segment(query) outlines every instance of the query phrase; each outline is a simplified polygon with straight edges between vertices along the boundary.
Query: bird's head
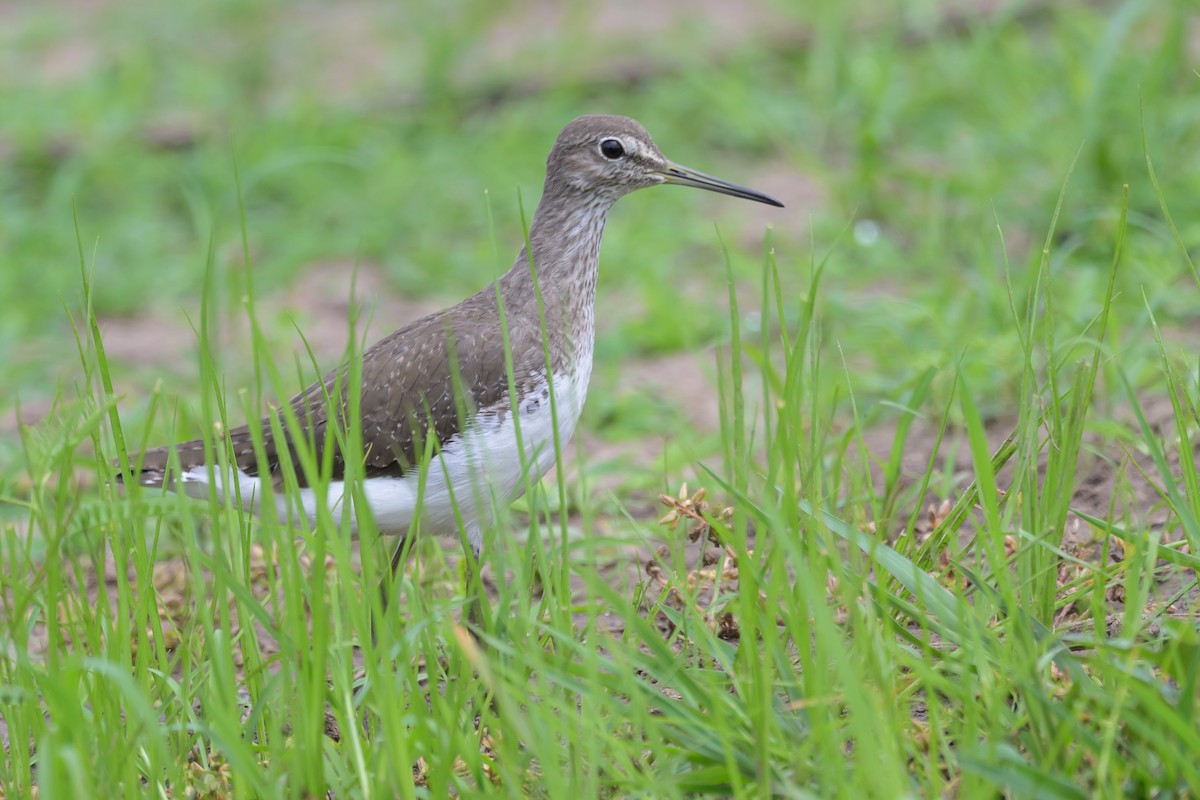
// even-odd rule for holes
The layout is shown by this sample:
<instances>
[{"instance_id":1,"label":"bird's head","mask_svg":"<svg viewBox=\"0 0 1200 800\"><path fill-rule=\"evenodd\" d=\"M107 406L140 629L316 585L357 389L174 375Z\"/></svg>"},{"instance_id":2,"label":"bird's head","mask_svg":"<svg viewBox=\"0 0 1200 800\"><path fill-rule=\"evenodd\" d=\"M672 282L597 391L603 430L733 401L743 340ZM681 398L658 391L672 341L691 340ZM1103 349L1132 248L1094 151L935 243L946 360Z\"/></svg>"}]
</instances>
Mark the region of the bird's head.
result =
<instances>
[{"instance_id":1,"label":"bird's head","mask_svg":"<svg viewBox=\"0 0 1200 800\"><path fill-rule=\"evenodd\" d=\"M559 135L547 161L547 189L591 195L610 202L636 189L663 184L690 186L781 207L782 203L766 194L675 164L664 157L645 128L635 120L621 116L591 115L577 118L566 126Z\"/></svg>"}]
</instances>

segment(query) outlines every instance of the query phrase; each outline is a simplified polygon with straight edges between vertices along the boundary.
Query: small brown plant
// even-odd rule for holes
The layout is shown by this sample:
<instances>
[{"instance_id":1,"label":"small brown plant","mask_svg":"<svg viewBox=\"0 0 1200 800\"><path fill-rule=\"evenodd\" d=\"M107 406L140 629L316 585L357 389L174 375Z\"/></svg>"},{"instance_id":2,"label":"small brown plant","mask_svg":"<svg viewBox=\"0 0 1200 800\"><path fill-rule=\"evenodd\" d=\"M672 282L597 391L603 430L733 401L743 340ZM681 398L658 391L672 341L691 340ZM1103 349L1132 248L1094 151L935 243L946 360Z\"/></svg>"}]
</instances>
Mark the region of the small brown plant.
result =
<instances>
[{"instance_id":1,"label":"small brown plant","mask_svg":"<svg viewBox=\"0 0 1200 800\"><path fill-rule=\"evenodd\" d=\"M670 557L672 547L663 544L645 565L645 571L650 580L651 588L658 588L664 595L661 602L680 611L689 600L680 589L680 585L686 586L692 598L708 595L710 601L737 591L739 569L737 552L722 536L722 526L733 517L733 507L725 507L715 512L706 501L707 493L703 487L691 493L685 482L677 495L661 494L658 499L668 509L658 523L672 532L677 532L681 521L689 520L684 539L690 543L704 542L706 546L700 552L698 563L689 566L682 581L669 578L664 567ZM733 613L722 606L705 608L697 604L696 609L711 630L724 639L738 639L740 628ZM656 618L668 635L674 631L674 624L660 610Z\"/></svg>"}]
</instances>

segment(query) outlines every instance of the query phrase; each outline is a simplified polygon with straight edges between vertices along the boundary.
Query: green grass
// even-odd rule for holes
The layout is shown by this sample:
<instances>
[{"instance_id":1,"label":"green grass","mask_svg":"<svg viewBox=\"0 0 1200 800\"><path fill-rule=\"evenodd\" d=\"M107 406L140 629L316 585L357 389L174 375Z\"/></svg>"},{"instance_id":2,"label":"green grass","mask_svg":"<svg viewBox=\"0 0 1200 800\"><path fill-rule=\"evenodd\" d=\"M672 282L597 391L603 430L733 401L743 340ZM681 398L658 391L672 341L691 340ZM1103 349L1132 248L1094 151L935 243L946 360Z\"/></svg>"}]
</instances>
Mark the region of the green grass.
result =
<instances>
[{"instance_id":1,"label":"green grass","mask_svg":"<svg viewBox=\"0 0 1200 800\"><path fill-rule=\"evenodd\" d=\"M0 354L8 388L0 402L0 715L10 746L0 765L0 797L218 796L855 797L1195 796L1200 642L1194 620L1200 529L1200 480L1192 447L1200 398L1195 341L1200 190L1200 99L1189 3L1019 4L961 27L943 22L936 3L771 6L765 35L729 45L698 20L686 36L590 34L591 6L573 9L558 39L497 59L484 46L507 11L462 3L467 26L432 11L362 5L346 17L304 6L234 1L147 9L107 5L70 15L25 7L0 29ZM484 651L453 623L462 601L456 554L420 541L399 588L403 599L371 635L384 547L358 544L336 526L251 520L227 505L111 486L110 459L174 436L212 440L319 374L278 299L313 263L358 263L384 276L384 293L452 302L508 266L539 184L545 151L561 123L590 110L642 118L670 158L740 181L812 185L819 201L777 214L767 245L735 202L671 189L640 192L617 206L603 251L596 367L580 440L561 448L565 470L520 501L488 537L483 560L498 580ZM716 380L707 398L614 389L631 362L704 349ZM160 360L113 358L103 334L154 304L173 329L195 338ZM708 494L674 529L658 525L653 496L686 483ZM695 431L686 420L692 404L720 409L720 428ZM343 331L352 358L365 320L351 317ZM18 429L3 420L51 408L44 420ZM636 81L614 67L613 51L640 65ZM656 569L626 570L661 545ZM167 122L186 132L165 147Z\"/></svg>"}]
</instances>

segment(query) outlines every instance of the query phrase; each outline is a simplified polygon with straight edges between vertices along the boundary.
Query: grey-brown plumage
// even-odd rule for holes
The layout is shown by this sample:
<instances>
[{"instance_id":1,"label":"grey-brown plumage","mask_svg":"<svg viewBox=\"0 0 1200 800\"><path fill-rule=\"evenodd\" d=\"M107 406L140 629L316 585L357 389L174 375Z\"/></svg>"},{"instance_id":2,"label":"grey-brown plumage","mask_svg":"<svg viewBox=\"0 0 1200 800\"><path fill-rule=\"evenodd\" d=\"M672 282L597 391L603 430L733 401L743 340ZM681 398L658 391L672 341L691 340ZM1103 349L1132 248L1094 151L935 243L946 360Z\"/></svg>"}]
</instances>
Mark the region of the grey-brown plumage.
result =
<instances>
[{"instance_id":1,"label":"grey-brown plumage","mask_svg":"<svg viewBox=\"0 0 1200 800\"><path fill-rule=\"evenodd\" d=\"M365 454L365 477L401 477L417 462L431 433L438 448L460 431L460 416L470 419L480 408L506 408L508 382L494 285L447 310L412 323L382 339L363 353L360 402L361 430ZM290 405L318 464L329 439L330 408L326 398L340 398L338 414L348 410L348 381L344 365L290 400ZM537 326L528 325L527 299L503 286L504 309L509 322L513 356L513 372L518 393L529 391L537 374L544 371L545 359ZM246 475L278 477L284 461L281 451L286 447L300 487L310 484L291 440L282 445L272 434L269 418L261 423L265 468L256 455L249 426L241 426L229 432L234 462ZM147 485L161 485L170 461L171 445L145 451L140 458L140 480ZM174 445L183 472L205 464L202 439ZM344 476L343 455L334 448L331 479L338 480ZM452 368L450 341L457 359L457 377ZM456 402L455 381L465 395ZM552 359L563 360L566 354L552 350Z\"/></svg>"},{"instance_id":2,"label":"grey-brown plumage","mask_svg":"<svg viewBox=\"0 0 1200 800\"><path fill-rule=\"evenodd\" d=\"M613 116L584 116L564 127L549 155L544 190L529 231L531 255L524 247L512 268L497 281L453 307L404 326L366 350L362 358L360 409L367 481L376 487L366 494L381 532L403 533L417 512L407 491L431 436L441 454L447 493L465 495L463 474L479 472L497 496L513 496L523 485L522 462L536 463L537 478L547 465L544 453L550 380L570 394L553 423L567 437L574 428L590 374L598 255L607 213L617 199L635 189L665 183L694 186L780 206L766 195L675 165L663 157L644 128L634 120ZM291 400L291 406L320 462L330 422L348 409L343 366ZM232 458L245 479L277 479L289 455L301 487L309 486L289 436L277 441L266 421L262 422L263 459L255 453L247 426L231 431ZM511 401L497 295L497 284L510 334L513 372L523 427L527 417L537 451L524 441L525 456L511 443ZM131 458L141 482L151 486L168 482L171 447L161 447ZM183 477L205 485L203 443L196 441L173 445ZM454 516L445 514L436 486L426 495L421 518L438 532L452 533ZM468 499L459 519L476 533L468 538L477 552L480 509ZM344 476L343 454L335 449L332 457L334 482ZM534 276L535 270L545 318L545 346ZM331 411L325 400L327 394L336 400Z\"/></svg>"}]
</instances>

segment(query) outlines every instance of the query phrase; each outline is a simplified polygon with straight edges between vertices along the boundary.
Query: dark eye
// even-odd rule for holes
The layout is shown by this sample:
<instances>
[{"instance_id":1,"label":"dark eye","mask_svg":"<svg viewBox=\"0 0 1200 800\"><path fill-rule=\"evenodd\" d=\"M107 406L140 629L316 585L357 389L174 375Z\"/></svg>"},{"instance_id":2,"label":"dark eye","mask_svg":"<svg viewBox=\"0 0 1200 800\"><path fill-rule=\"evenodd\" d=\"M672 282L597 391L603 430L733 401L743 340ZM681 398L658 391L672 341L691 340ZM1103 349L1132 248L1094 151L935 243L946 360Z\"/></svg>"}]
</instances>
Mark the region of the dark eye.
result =
<instances>
[{"instance_id":1,"label":"dark eye","mask_svg":"<svg viewBox=\"0 0 1200 800\"><path fill-rule=\"evenodd\" d=\"M622 158L625 154L625 149L619 140L610 138L603 140L600 144L600 151L605 158L612 160L616 160Z\"/></svg>"}]
</instances>

